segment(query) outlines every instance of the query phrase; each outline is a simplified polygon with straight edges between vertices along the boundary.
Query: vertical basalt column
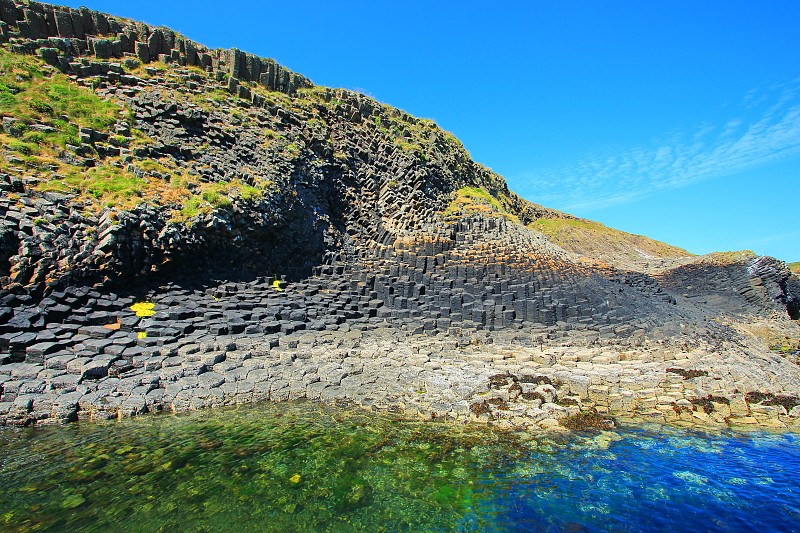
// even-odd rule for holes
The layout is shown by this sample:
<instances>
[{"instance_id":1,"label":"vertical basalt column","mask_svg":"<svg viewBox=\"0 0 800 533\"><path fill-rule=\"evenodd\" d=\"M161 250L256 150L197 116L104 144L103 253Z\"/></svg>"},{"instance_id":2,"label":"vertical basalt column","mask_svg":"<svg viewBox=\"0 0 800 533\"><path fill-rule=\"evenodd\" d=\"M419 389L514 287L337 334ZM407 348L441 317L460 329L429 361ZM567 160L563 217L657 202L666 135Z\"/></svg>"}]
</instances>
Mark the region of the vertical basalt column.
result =
<instances>
[{"instance_id":1,"label":"vertical basalt column","mask_svg":"<svg viewBox=\"0 0 800 533\"><path fill-rule=\"evenodd\" d=\"M149 36L147 41L148 53L149 57L148 62L157 58L161 50L163 40L161 31L159 29L155 29Z\"/></svg>"},{"instance_id":2,"label":"vertical basalt column","mask_svg":"<svg viewBox=\"0 0 800 533\"><path fill-rule=\"evenodd\" d=\"M190 41L186 41L185 47L186 51L185 58L186 56L186 64L189 66L196 66L198 63L198 57L196 48L194 44Z\"/></svg>"},{"instance_id":3,"label":"vertical basalt column","mask_svg":"<svg viewBox=\"0 0 800 533\"><path fill-rule=\"evenodd\" d=\"M95 31L99 35L107 35L111 33L108 21L104 14L97 12L92 12L91 15Z\"/></svg>"},{"instance_id":4,"label":"vertical basalt column","mask_svg":"<svg viewBox=\"0 0 800 533\"><path fill-rule=\"evenodd\" d=\"M72 26L75 37L79 39L84 39L86 35L83 22L83 18L80 11L72 10L71 9L67 11L72 22Z\"/></svg>"},{"instance_id":5,"label":"vertical basalt column","mask_svg":"<svg viewBox=\"0 0 800 533\"><path fill-rule=\"evenodd\" d=\"M93 16L92 15L92 11L85 7L81 7L79 10L79 13L84 34L83 38L89 35L96 35L99 33L96 28Z\"/></svg>"},{"instance_id":6,"label":"vertical basalt column","mask_svg":"<svg viewBox=\"0 0 800 533\"><path fill-rule=\"evenodd\" d=\"M28 22L29 32L32 38L37 39L45 38L49 36L48 31L47 22L43 14L30 9L25 9L24 12L26 21Z\"/></svg>"},{"instance_id":7,"label":"vertical basalt column","mask_svg":"<svg viewBox=\"0 0 800 533\"><path fill-rule=\"evenodd\" d=\"M75 33L72 24L72 19L68 12L67 12L62 9L56 9L54 13L55 17L55 21L58 37L71 38L75 37Z\"/></svg>"},{"instance_id":8,"label":"vertical basalt column","mask_svg":"<svg viewBox=\"0 0 800 533\"><path fill-rule=\"evenodd\" d=\"M143 63L149 63L150 59L150 52L147 43L138 41L135 44L135 52L138 59Z\"/></svg>"},{"instance_id":9,"label":"vertical basalt column","mask_svg":"<svg viewBox=\"0 0 800 533\"><path fill-rule=\"evenodd\" d=\"M247 68L246 79L248 81L255 81L259 80L261 69L261 59L251 54L247 54L246 59Z\"/></svg>"},{"instance_id":10,"label":"vertical basalt column","mask_svg":"<svg viewBox=\"0 0 800 533\"><path fill-rule=\"evenodd\" d=\"M230 67L229 75L233 78L240 79L241 75L242 69L243 52L238 49L234 48L229 51L230 57L229 61Z\"/></svg>"},{"instance_id":11,"label":"vertical basalt column","mask_svg":"<svg viewBox=\"0 0 800 533\"><path fill-rule=\"evenodd\" d=\"M16 25L18 20L23 17L21 13L13 2L9 0L3 0L0 4L0 19L9 25Z\"/></svg>"}]
</instances>

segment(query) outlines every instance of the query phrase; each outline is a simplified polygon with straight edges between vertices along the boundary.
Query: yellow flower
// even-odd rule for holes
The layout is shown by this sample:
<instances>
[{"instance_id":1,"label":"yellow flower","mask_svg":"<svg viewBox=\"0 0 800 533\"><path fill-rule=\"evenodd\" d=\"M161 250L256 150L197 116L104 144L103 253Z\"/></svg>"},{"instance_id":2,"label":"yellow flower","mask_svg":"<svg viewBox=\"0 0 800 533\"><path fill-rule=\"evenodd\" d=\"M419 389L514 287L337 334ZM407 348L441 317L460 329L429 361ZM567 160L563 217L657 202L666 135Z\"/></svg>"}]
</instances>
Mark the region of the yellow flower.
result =
<instances>
[{"instance_id":1,"label":"yellow flower","mask_svg":"<svg viewBox=\"0 0 800 533\"><path fill-rule=\"evenodd\" d=\"M289 480L291 483L296 484L300 482L302 478L301 477L299 474L294 474Z\"/></svg>"},{"instance_id":2,"label":"yellow flower","mask_svg":"<svg viewBox=\"0 0 800 533\"><path fill-rule=\"evenodd\" d=\"M142 317L149 317L155 314L154 308L154 304L151 302L138 302L131 305L131 310L135 312L137 316Z\"/></svg>"}]
</instances>

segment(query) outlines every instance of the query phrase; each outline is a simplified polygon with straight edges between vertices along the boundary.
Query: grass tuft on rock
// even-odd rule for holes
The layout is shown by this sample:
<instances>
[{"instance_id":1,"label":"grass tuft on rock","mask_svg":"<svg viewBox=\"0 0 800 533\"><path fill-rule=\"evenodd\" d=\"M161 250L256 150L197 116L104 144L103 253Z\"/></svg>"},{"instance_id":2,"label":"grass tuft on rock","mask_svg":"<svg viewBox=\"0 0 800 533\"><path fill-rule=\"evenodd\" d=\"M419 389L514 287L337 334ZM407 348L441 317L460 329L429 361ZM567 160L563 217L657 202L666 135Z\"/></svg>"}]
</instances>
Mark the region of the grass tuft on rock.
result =
<instances>
[{"instance_id":1,"label":"grass tuft on rock","mask_svg":"<svg viewBox=\"0 0 800 533\"><path fill-rule=\"evenodd\" d=\"M519 218L508 210L499 199L491 195L487 190L482 187L476 187L464 187L456 191L453 199L449 205L442 213L445 219L453 219L468 215L477 214L489 216L497 216L505 218L510 221L519 223Z\"/></svg>"}]
</instances>

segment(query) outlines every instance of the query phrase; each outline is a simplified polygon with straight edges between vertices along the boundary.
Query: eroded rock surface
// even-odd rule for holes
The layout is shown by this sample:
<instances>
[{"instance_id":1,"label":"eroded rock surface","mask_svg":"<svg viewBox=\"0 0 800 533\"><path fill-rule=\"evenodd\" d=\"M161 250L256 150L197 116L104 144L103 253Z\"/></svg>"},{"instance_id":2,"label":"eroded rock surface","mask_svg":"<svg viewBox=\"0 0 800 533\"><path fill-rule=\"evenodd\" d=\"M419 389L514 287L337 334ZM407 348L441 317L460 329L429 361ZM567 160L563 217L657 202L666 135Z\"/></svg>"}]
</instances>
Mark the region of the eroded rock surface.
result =
<instances>
[{"instance_id":1,"label":"eroded rock surface","mask_svg":"<svg viewBox=\"0 0 800 533\"><path fill-rule=\"evenodd\" d=\"M800 283L779 260L747 254L657 258L604 264L602 250L566 251L529 226L535 221L573 217L522 200L510 191L502 178L473 162L456 138L434 125L350 91L321 88L271 61L233 50L210 50L170 31L81 9L0 0L2 53L40 57L40 63L28 63L45 84L55 80L120 107L120 116L105 130L90 128L72 116L57 117L40 101L27 119L4 112L0 212L0 424L21 424L119 417L166 409L177 411L252 401L306 398L440 418L546 428L578 413L635 414L656 419L786 426L797 423L800 376L797 354ZM62 132L65 143L52 154L33 145ZM137 316L130 306L138 302L154 303L153 316ZM107 183L136 189L126 196ZM77 182L76 177L97 176L96 182Z\"/></svg>"}]
</instances>

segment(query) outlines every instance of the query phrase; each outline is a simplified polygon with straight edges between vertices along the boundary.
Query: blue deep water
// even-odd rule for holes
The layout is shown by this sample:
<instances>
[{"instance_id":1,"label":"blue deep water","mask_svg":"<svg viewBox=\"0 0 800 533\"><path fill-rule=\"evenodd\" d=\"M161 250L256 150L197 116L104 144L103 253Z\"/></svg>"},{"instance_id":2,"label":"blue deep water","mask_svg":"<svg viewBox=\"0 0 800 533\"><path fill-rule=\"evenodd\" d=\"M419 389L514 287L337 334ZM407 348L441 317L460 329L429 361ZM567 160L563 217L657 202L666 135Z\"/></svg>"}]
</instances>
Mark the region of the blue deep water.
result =
<instances>
[{"instance_id":1,"label":"blue deep water","mask_svg":"<svg viewBox=\"0 0 800 533\"><path fill-rule=\"evenodd\" d=\"M584 436L546 453L534 452L524 460L515 462L481 489L487 497L475 513L498 511L496 523L500 531L629 531L633 532L688 531L764 531L800 531L800 438L795 434L736 433L732 432L710 433L653 426L649 428L630 428L592 438Z\"/></svg>"}]
</instances>

